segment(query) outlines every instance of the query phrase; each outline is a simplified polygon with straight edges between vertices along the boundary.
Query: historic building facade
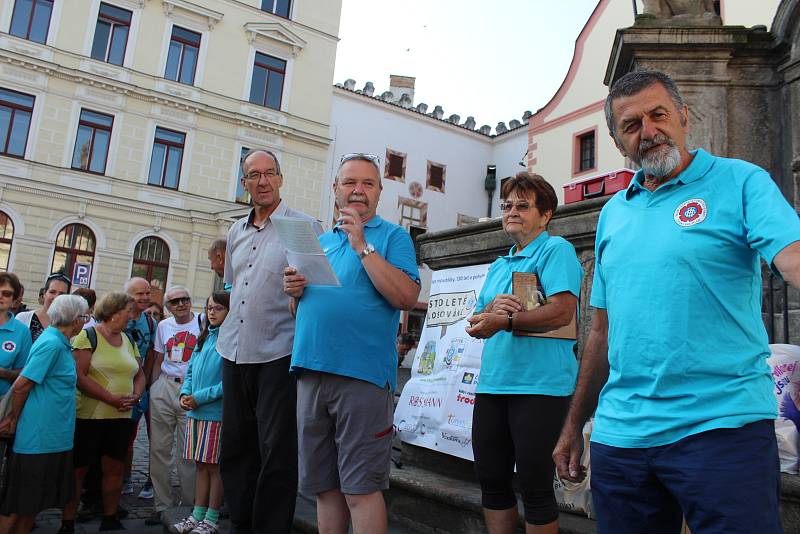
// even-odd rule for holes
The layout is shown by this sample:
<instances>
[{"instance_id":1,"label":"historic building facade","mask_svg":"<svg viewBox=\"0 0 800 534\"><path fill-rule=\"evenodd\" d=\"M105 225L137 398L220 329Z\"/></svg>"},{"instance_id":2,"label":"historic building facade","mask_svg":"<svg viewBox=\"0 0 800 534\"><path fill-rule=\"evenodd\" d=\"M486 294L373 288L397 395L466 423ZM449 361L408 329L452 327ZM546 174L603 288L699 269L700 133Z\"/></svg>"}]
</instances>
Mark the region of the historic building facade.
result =
<instances>
[{"instance_id":1,"label":"historic building facade","mask_svg":"<svg viewBox=\"0 0 800 534\"><path fill-rule=\"evenodd\" d=\"M282 191L287 203L316 217L323 215L322 195L329 144L330 94L341 5L341 1L268 0L69 0L34 0L10 0L0 4L0 269L16 272L27 287L26 302L35 303L36 291L50 272L61 270L72 277L76 264L91 265L89 285L102 293L118 289L131 274L146 276L159 289L175 283L188 286L199 306L215 283L205 255L210 240L225 233L231 221L246 212L248 200L238 181L240 157L247 148L266 147L278 153L285 179Z\"/></svg>"},{"instance_id":2,"label":"historic building facade","mask_svg":"<svg viewBox=\"0 0 800 534\"><path fill-rule=\"evenodd\" d=\"M563 184L587 178L632 165L618 151L608 133L604 116L603 105L609 89L604 83L609 50L613 48L616 30L634 25L634 8L631 2L624 0L600 0L576 40L573 58L562 84L547 104L531 116L528 127L529 143L527 164L530 170L540 174L553 184L559 196L559 201L563 202ZM749 27L759 25L770 27L780 0L752 2L744 0L721 0L718 5L723 24ZM644 5L638 0L636 9L641 13Z\"/></svg>"}]
</instances>

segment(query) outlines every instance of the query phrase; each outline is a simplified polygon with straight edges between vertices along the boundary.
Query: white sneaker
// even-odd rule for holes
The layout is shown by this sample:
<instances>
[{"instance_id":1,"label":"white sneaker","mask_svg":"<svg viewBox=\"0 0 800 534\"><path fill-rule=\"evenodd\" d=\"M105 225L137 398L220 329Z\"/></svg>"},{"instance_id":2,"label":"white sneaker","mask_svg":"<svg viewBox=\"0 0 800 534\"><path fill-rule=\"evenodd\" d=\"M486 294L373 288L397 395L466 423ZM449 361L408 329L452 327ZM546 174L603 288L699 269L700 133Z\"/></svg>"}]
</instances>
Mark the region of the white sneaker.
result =
<instances>
[{"instance_id":1,"label":"white sneaker","mask_svg":"<svg viewBox=\"0 0 800 534\"><path fill-rule=\"evenodd\" d=\"M123 495L129 495L133 494L133 490L134 492L132 481L126 479L123 483L123 487L121 493Z\"/></svg>"},{"instance_id":2,"label":"white sneaker","mask_svg":"<svg viewBox=\"0 0 800 534\"><path fill-rule=\"evenodd\" d=\"M193 515L189 516L173 526L174 531L180 534L187 534L194 531L200 523L195 519Z\"/></svg>"},{"instance_id":3,"label":"white sneaker","mask_svg":"<svg viewBox=\"0 0 800 534\"><path fill-rule=\"evenodd\" d=\"M218 534L218 528L217 524L211 522L204 519L192 530L190 534Z\"/></svg>"},{"instance_id":4,"label":"white sneaker","mask_svg":"<svg viewBox=\"0 0 800 534\"><path fill-rule=\"evenodd\" d=\"M152 485L145 485L138 495L138 498L143 499L150 499L154 497L154 493Z\"/></svg>"}]
</instances>

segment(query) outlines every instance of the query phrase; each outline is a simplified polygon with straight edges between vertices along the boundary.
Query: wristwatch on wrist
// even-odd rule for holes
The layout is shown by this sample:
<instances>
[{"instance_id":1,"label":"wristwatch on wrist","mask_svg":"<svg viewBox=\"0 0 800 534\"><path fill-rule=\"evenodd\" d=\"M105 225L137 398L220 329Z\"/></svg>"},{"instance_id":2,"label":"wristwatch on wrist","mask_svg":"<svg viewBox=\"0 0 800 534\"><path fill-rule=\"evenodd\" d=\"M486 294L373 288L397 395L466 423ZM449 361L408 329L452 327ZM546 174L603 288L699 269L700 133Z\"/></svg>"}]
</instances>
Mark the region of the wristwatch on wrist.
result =
<instances>
[{"instance_id":1,"label":"wristwatch on wrist","mask_svg":"<svg viewBox=\"0 0 800 534\"><path fill-rule=\"evenodd\" d=\"M506 329L506 331L511 332L513 329L513 316L514 315L510 314L508 316L508 323Z\"/></svg>"},{"instance_id":2,"label":"wristwatch on wrist","mask_svg":"<svg viewBox=\"0 0 800 534\"><path fill-rule=\"evenodd\" d=\"M358 255L359 260L361 260L370 254L375 252L375 249L373 245L369 243L367 243L365 247Z\"/></svg>"}]
</instances>

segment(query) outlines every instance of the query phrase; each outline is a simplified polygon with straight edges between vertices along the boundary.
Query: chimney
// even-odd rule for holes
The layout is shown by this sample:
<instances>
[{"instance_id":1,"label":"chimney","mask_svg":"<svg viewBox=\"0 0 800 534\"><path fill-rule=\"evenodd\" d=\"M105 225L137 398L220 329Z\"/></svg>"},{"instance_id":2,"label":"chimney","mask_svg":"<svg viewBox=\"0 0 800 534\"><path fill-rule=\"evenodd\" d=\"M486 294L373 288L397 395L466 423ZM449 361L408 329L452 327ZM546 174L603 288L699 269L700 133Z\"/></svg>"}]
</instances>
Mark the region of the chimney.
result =
<instances>
[{"instance_id":1,"label":"chimney","mask_svg":"<svg viewBox=\"0 0 800 534\"><path fill-rule=\"evenodd\" d=\"M482 125L479 129L479 133L480 133L487 136L491 135L491 126L489 125Z\"/></svg>"},{"instance_id":2,"label":"chimney","mask_svg":"<svg viewBox=\"0 0 800 534\"><path fill-rule=\"evenodd\" d=\"M364 95L372 97L374 94L374 86L372 82L368 81L365 85L363 89L363 93Z\"/></svg>"},{"instance_id":3,"label":"chimney","mask_svg":"<svg viewBox=\"0 0 800 534\"><path fill-rule=\"evenodd\" d=\"M347 90L354 91L355 87L356 81L352 79L346 79L344 83L344 88Z\"/></svg>"},{"instance_id":4,"label":"chimney","mask_svg":"<svg viewBox=\"0 0 800 534\"><path fill-rule=\"evenodd\" d=\"M398 101L401 99L404 94L407 94L413 107L414 97L415 77L395 75L390 75L390 86L389 90L394 94Z\"/></svg>"},{"instance_id":5,"label":"chimney","mask_svg":"<svg viewBox=\"0 0 800 534\"><path fill-rule=\"evenodd\" d=\"M462 126L463 126L468 129L473 130L475 129L476 123L474 117L470 116L468 116L466 120Z\"/></svg>"}]
</instances>

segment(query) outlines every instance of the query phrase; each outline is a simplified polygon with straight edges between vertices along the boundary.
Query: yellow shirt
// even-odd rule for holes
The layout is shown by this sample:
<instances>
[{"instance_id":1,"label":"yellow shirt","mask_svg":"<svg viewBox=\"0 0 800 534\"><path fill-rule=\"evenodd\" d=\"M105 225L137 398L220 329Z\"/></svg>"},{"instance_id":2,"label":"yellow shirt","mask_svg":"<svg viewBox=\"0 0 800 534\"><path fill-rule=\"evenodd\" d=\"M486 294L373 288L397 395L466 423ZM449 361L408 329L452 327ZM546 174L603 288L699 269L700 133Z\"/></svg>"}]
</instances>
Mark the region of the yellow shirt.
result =
<instances>
[{"instance_id":1,"label":"yellow shirt","mask_svg":"<svg viewBox=\"0 0 800 534\"><path fill-rule=\"evenodd\" d=\"M122 337L123 344L119 347L112 347L100 332L96 331L97 337L97 347L91 358L88 377L114 395L129 395L133 393L133 380L139 370L138 351L136 345L131 343L128 337L123 332ZM131 410L120 411L116 408L99 400L79 392L78 397L77 419L122 419L131 417ZM72 343L73 349L92 349L85 329L74 338Z\"/></svg>"}]
</instances>

